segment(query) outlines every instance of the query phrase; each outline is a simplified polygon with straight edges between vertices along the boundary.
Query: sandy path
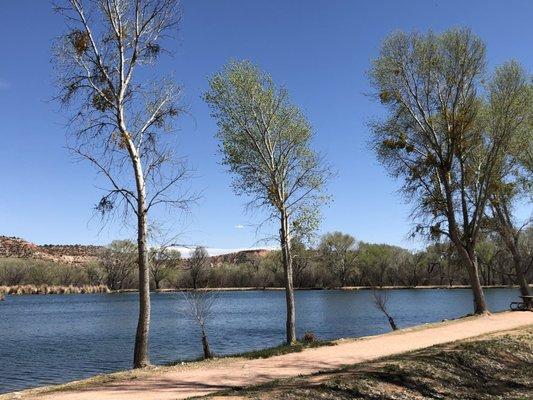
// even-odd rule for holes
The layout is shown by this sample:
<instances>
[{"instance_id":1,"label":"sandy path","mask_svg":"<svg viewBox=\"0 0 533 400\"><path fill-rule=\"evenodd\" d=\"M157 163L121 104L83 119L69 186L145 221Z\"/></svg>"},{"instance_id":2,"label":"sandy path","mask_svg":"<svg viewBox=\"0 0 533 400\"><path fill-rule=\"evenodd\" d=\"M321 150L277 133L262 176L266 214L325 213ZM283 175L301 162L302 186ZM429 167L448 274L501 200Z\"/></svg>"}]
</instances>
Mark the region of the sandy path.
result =
<instances>
[{"instance_id":1,"label":"sandy path","mask_svg":"<svg viewBox=\"0 0 533 400\"><path fill-rule=\"evenodd\" d=\"M161 400L178 399L209 394L229 388L262 383L276 379L340 368L345 365L358 363L382 357L495 332L512 329L533 324L533 312L506 312L487 316L475 317L449 322L434 324L427 327L409 329L387 334L355 340L340 341L339 345L308 349L302 352L255 360L231 359L212 364L190 369L179 369L169 368L144 375L131 380L115 382L73 391L63 391L47 394L22 395L14 398L53 400Z\"/></svg>"}]
</instances>

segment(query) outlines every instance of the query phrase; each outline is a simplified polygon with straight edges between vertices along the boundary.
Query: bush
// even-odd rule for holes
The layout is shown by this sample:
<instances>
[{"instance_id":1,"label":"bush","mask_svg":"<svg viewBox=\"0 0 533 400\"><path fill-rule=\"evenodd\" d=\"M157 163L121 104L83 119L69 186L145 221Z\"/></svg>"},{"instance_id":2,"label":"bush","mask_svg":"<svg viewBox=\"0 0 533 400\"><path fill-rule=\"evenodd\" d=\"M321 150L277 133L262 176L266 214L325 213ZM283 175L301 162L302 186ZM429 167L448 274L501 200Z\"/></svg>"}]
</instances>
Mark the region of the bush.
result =
<instances>
[{"instance_id":1,"label":"bush","mask_svg":"<svg viewBox=\"0 0 533 400\"><path fill-rule=\"evenodd\" d=\"M302 342L306 344L311 344L317 342L317 338L315 334L313 332L307 331L309 332L305 332L303 338L302 337Z\"/></svg>"}]
</instances>

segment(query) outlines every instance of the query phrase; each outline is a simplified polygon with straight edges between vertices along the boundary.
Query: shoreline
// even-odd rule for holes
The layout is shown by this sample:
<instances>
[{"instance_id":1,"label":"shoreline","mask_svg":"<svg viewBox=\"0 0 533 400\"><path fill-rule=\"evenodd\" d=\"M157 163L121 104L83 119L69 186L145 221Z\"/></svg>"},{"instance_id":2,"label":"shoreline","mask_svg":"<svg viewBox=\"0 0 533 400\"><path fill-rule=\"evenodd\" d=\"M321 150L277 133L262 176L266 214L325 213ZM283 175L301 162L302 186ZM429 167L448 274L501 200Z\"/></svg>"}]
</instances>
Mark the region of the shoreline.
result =
<instances>
[{"instance_id":1,"label":"shoreline","mask_svg":"<svg viewBox=\"0 0 533 400\"><path fill-rule=\"evenodd\" d=\"M248 359L239 354L232 357L227 357L181 363L173 366L152 366L147 369L118 371L56 385L44 386L0 394L0 400L28 399L67 400L91 400L95 399L116 400L153 400L186 398L213 394L229 388L246 386L291 377L338 369L348 365L358 364L437 345L481 338L487 335L502 335L517 329L533 329L532 313L524 312L514 312L506 311L488 315L460 317L456 319L422 324L382 334L359 337L349 337L332 341L332 346L309 348L299 351L266 358ZM177 385L175 391L169 391L169 382Z\"/></svg>"},{"instance_id":2,"label":"shoreline","mask_svg":"<svg viewBox=\"0 0 533 400\"><path fill-rule=\"evenodd\" d=\"M53 285L17 285L13 286L0 286L0 299L5 300L7 296L40 295L97 294L137 293L139 289L132 289L110 290L104 285L95 286L91 285L76 286L72 285L67 286ZM294 288L295 291L356 291L379 290L447 290L470 289L470 285L420 285L418 286L384 286L380 287L366 286L332 287L308 287ZM153 294L162 293L175 293L192 291L196 290L203 291L235 292L258 291L284 291L285 287L229 287L225 288L203 288L199 289L185 288L168 288L149 291ZM485 285L482 289L518 289L519 285Z\"/></svg>"}]
</instances>

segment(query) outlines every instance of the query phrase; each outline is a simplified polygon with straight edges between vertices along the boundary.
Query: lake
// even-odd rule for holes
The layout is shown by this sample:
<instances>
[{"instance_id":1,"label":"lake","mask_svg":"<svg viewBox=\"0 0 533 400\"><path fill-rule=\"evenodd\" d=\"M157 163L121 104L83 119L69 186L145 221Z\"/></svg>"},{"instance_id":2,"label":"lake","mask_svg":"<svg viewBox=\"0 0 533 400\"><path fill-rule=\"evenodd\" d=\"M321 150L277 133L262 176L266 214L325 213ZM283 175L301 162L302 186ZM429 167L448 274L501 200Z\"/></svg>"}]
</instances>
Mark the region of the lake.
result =
<instances>
[{"instance_id":1,"label":"lake","mask_svg":"<svg viewBox=\"0 0 533 400\"><path fill-rule=\"evenodd\" d=\"M137 293L123 293L118 294L23 296L8 296L5 302L0 302L0 393L80 379L103 373L130 368L137 315ZM242 291L238 292L220 292L216 306L215 315L208 329L212 349L215 354L224 355L278 345L284 341L285 311L285 300L283 291ZM373 305L372 291L323 291L296 291L297 319L297 333L299 338L307 331L313 331L319 339L331 339L379 334L390 330L387 320ZM184 301L179 293L152 293L152 312L150 346L151 361L156 364L196 358L203 353L196 328L183 313ZM457 317L473 312L471 291L466 289L389 290L389 309L400 328ZM504 310L519 294L518 289L488 289L485 294L491 311Z\"/></svg>"}]
</instances>

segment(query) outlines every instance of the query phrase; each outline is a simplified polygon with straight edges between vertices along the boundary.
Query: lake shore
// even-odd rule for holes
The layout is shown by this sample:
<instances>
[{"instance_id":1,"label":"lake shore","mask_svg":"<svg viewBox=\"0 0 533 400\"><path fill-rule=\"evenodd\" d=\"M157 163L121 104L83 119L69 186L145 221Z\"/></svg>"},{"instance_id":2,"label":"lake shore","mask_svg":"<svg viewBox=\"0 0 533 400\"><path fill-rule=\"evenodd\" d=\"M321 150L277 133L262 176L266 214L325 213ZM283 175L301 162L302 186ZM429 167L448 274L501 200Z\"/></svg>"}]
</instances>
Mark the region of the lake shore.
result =
<instances>
[{"instance_id":1,"label":"lake shore","mask_svg":"<svg viewBox=\"0 0 533 400\"><path fill-rule=\"evenodd\" d=\"M62 286L58 285L16 285L12 286L0 286L0 297L3 295L30 295L73 294L124 293L137 293L137 289L110 290L107 286L103 285ZM470 289L469 285L421 285L417 286L384 286L380 287L366 286L334 287L311 287L293 288L297 291L316 291L339 290L347 291L370 290L407 290L448 289ZM286 289L282 287L229 287L225 288L204 288L195 290L231 292L260 291L282 291ZM150 291L153 293L168 293L192 291L196 289L188 288L167 288ZM485 285L483 289L507 289L518 288L518 285Z\"/></svg>"},{"instance_id":2,"label":"lake shore","mask_svg":"<svg viewBox=\"0 0 533 400\"><path fill-rule=\"evenodd\" d=\"M467 317L451 321L422 325L385 334L361 338L336 340L334 346L305 349L299 352L261 359L226 358L182 364L170 367L153 367L143 370L135 370L97 376L89 379L56 386L33 389L2 395L0 400L29 399L58 400L83 400L94 399L103 400L140 399L147 400L178 399L213 394L220 391L258 384L263 384L274 380L335 370L346 366L434 346L496 333L533 326L533 312L503 312L490 315Z\"/></svg>"}]
</instances>

